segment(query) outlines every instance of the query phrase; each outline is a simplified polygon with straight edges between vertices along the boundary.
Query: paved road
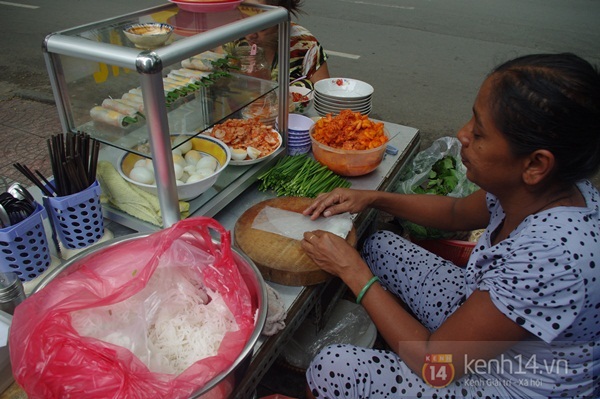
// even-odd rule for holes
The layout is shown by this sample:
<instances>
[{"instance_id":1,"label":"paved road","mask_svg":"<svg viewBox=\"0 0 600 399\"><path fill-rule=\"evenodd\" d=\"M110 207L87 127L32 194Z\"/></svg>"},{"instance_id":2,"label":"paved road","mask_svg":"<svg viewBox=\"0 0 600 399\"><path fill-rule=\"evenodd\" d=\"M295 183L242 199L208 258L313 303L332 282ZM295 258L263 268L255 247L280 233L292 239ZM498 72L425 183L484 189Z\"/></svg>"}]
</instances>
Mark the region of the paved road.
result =
<instances>
[{"instance_id":1,"label":"paved road","mask_svg":"<svg viewBox=\"0 0 600 399\"><path fill-rule=\"evenodd\" d=\"M375 87L373 117L420 128L426 143L440 136L453 135L469 116L473 100L484 75L497 63L517 55L534 52L574 51L600 66L600 1L587 0L305 0L304 13L298 20L313 32L331 53L329 64L333 75L357 78L368 82ZM40 93L51 99L51 92L41 50L41 43L48 33L162 4L161 0L139 1L104 0L99 2L77 2L62 0L14 0L10 2L0 1L0 24L1 50L0 99L16 93L24 96Z\"/></svg>"}]
</instances>

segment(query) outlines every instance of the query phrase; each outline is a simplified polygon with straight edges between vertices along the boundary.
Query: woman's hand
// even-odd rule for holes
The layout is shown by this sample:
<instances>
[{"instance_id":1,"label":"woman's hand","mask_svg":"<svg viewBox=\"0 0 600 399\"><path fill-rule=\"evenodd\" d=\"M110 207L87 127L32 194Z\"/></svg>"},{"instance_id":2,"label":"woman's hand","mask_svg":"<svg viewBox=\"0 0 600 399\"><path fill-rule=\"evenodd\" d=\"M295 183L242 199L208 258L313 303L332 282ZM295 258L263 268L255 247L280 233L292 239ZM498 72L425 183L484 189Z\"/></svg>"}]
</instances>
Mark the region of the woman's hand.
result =
<instances>
[{"instance_id":1,"label":"woman's hand","mask_svg":"<svg viewBox=\"0 0 600 399\"><path fill-rule=\"evenodd\" d=\"M311 220L315 220L320 216L328 217L334 215L346 212L353 213L357 213L365 209L370 203L368 191L362 190L355 190L343 188L337 188L328 193L320 194L310 206L303 211L304 216L310 216Z\"/></svg>"},{"instance_id":2,"label":"woman's hand","mask_svg":"<svg viewBox=\"0 0 600 399\"><path fill-rule=\"evenodd\" d=\"M359 275L361 271L370 276L371 274L367 266L356 249L355 249L342 238L332 233L320 230L317 230L309 232L305 232L301 245L307 256L313 260L317 266L331 274L339 277L345 280L351 276Z\"/></svg>"}]
</instances>

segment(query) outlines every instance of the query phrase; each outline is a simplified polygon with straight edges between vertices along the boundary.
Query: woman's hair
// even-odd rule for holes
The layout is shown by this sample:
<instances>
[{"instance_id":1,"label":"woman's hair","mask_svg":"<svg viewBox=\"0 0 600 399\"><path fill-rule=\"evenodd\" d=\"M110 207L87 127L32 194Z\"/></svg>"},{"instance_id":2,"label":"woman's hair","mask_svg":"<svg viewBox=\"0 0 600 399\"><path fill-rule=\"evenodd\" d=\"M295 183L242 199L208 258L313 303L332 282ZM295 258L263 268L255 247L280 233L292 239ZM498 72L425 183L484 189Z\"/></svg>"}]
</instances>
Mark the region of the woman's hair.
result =
<instances>
[{"instance_id":1,"label":"woman's hair","mask_svg":"<svg viewBox=\"0 0 600 399\"><path fill-rule=\"evenodd\" d=\"M573 54L537 54L520 57L497 66L490 74L494 85L492 97L494 118L497 126L505 135L516 155L525 155L539 149L546 149L554 155L556 161L555 178L569 183L592 176L600 168L600 76L597 69L585 60Z\"/></svg>"},{"instance_id":2,"label":"woman's hair","mask_svg":"<svg viewBox=\"0 0 600 399\"><path fill-rule=\"evenodd\" d=\"M301 14L301 8L303 4L303 0L266 0L265 2L267 5L284 7L292 14L297 17L300 12Z\"/></svg>"}]
</instances>

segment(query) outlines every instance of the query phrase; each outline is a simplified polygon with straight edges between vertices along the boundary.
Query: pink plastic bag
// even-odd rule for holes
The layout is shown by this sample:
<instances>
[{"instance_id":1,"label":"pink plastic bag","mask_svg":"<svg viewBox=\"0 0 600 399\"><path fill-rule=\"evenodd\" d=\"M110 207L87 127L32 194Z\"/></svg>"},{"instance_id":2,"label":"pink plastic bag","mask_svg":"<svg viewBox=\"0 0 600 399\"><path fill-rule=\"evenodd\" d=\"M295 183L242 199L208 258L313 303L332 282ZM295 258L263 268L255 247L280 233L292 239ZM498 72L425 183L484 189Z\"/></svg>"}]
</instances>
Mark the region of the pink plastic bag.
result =
<instances>
[{"instance_id":1,"label":"pink plastic bag","mask_svg":"<svg viewBox=\"0 0 600 399\"><path fill-rule=\"evenodd\" d=\"M17 307L10 330L9 343L13 374L30 399L73 398L99 399L116 398L140 399L159 398L185 398L232 365L242 351L254 329L256 306L234 260L231 248L230 233L214 220L206 217L198 217L180 221L172 227L138 239L123 241L95 252L75 262L38 292L27 299ZM73 312L115 304L124 301L143 289L154 272L160 267L162 272L185 264L196 274L199 281L211 290L218 292L234 317L239 329L226 334L219 347L217 355L197 361L178 375L153 372L128 349L101 340L80 335L72 324ZM210 228L220 234L220 245L211 241Z\"/></svg>"}]
</instances>

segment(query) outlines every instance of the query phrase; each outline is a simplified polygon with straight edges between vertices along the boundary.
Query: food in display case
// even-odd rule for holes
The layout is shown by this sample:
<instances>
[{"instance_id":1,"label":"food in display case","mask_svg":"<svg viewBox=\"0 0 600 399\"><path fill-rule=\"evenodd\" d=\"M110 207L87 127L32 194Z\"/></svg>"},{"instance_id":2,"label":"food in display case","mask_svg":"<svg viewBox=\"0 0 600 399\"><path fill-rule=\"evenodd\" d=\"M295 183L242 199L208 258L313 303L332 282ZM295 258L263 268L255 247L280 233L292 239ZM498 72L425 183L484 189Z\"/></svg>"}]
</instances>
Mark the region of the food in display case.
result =
<instances>
[{"instance_id":1,"label":"food in display case","mask_svg":"<svg viewBox=\"0 0 600 399\"><path fill-rule=\"evenodd\" d=\"M282 139L279 133L270 127L265 125L257 118L251 119L232 119L228 120L223 123L214 125L212 129L208 130L204 134L211 136L220 140L229 146L232 156L232 165L240 165L253 163L264 159L275 152L282 145Z\"/></svg>"},{"instance_id":2,"label":"food in display case","mask_svg":"<svg viewBox=\"0 0 600 399\"><path fill-rule=\"evenodd\" d=\"M242 117L249 120L258 119L262 124L273 127L278 113L278 106L279 108L277 93L271 92L266 95L254 101L242 110Z\"/></svg>"},{"instance_id":3,"label":"food in display case","mask_svg":"<svg viewBox=\"0 0 600 399\"><path fill-rule=\"evenodd\" d=\"M217 79L230 76L229 71L236 68L230 61L230 56L208 51L181 61L182 68L171 70L163 79L164 94L167 105L195 93L203 87L207 87L215 83ZM89 111L92 120L121 128L125 128L144 119L144 107L141 87L136 87L123 94L120 99L106 98L100 106L95 106Z\"/></svg>"},{"instance_id":4,"label":"food in display case","mask_svg":"<svg viewBox=\"0 0 600 399\"><path fill-rule=\"evenodd\" d=\"M219 53L212 51L206 51L202 53L181 61L182 66L185 68L208 72L214 71L229 66L228 57L226 54Z\"/></svg>"},{"instance_id":5,"label":"food in display case","mask_svg":"<svg viewBox=\"0 0 600 399\"><path fill-rule=\"evenodd\" d=\"M219 175L229 164L232 158L230 148L217 138L200 135L192 138L186 135L171 136L171 141L175 147L173 151L173 169L176 177L177 191L179 199L184 201L196 198L214 185ZM118 173L128 182L151 194L157 194L157 188L152 160L133 153L123 154L118 164Z\"/></svg>"},{"instance_id":6,"label":"food in display case","mask_svg":"<svg viewBox=\"0 0 600 399\"><path fill-rule=\"evenodd\" d=\"M144 49L149 49L163 45L170 37L174 29L171 25L160 23L141 23L132 25L123 30L125 35L136 47Z\"/></svg>"},{"instance_id":7,"label":"food in display case","mask_svg":"<svg viewBox=\"0 0 600 399\"><path fill-rule=\"evenodd\" d=\"M94 121L105 123L114 126L124 128L134 123L138 122L137 118L132 118L126 114L110 109L100 106L94 106L90 111L90 115Z\"/></svg>"},{"instance_id":8,"label":"food in display case","mask_svg":"<svg viewBox=\"0 0 600 399\"><path fill-rule=\"evenodd\" d=\"M207 15L185 12L171 3L158 6L54 33L47 36L43 49L55 95L61 104L58 108L61 123L65 130L86 132L106 146L100 155L117 170L122 152L152 159L156 169L155 176L169 195L159 195L161 215L166 226L180 217L174 191L179 191L168 157L160 154L169 149L168 134L175 133L196 136L217 124L232 118L242 118L242 109L275 91L280 100L288 91L276 81L245 75L237 68L232 54L222 53L224 44L269 27L279 28L278 41L285 41L285 30L289 25L289 13L280 7L247 5L245 9L256 9L253 14L232 11ZM122 31L135 23L172 21L168 16L176 14L189 18L193 14L195 20L210 18L210 26L191 35L176 33L172 43L148 57L146 52L136 51ZM219 211L247 186L245 182L255 179L261 167L248 168L238 167L219 174L218 181L210 190L190 201L190 213L213 214ZM106 98L137 109L137 122L128 124L121 115L113 115L112 119L90 116L90 110L95 107L94 114L103 109L102 104ZM137 231L154 227L122 213L119 208L107 207L105 215ZM278 149L265 156L250 150L251 158L246 154L245 165L266 160L265 165L282 153L281 147L288 142L282 137L278 142ZM282 76L288 75L288 63L280 66ZM281 118L288 113L278 105L277 110ZM286 54L289 43L282 43Z\"/></svg>"}]
</instances>

